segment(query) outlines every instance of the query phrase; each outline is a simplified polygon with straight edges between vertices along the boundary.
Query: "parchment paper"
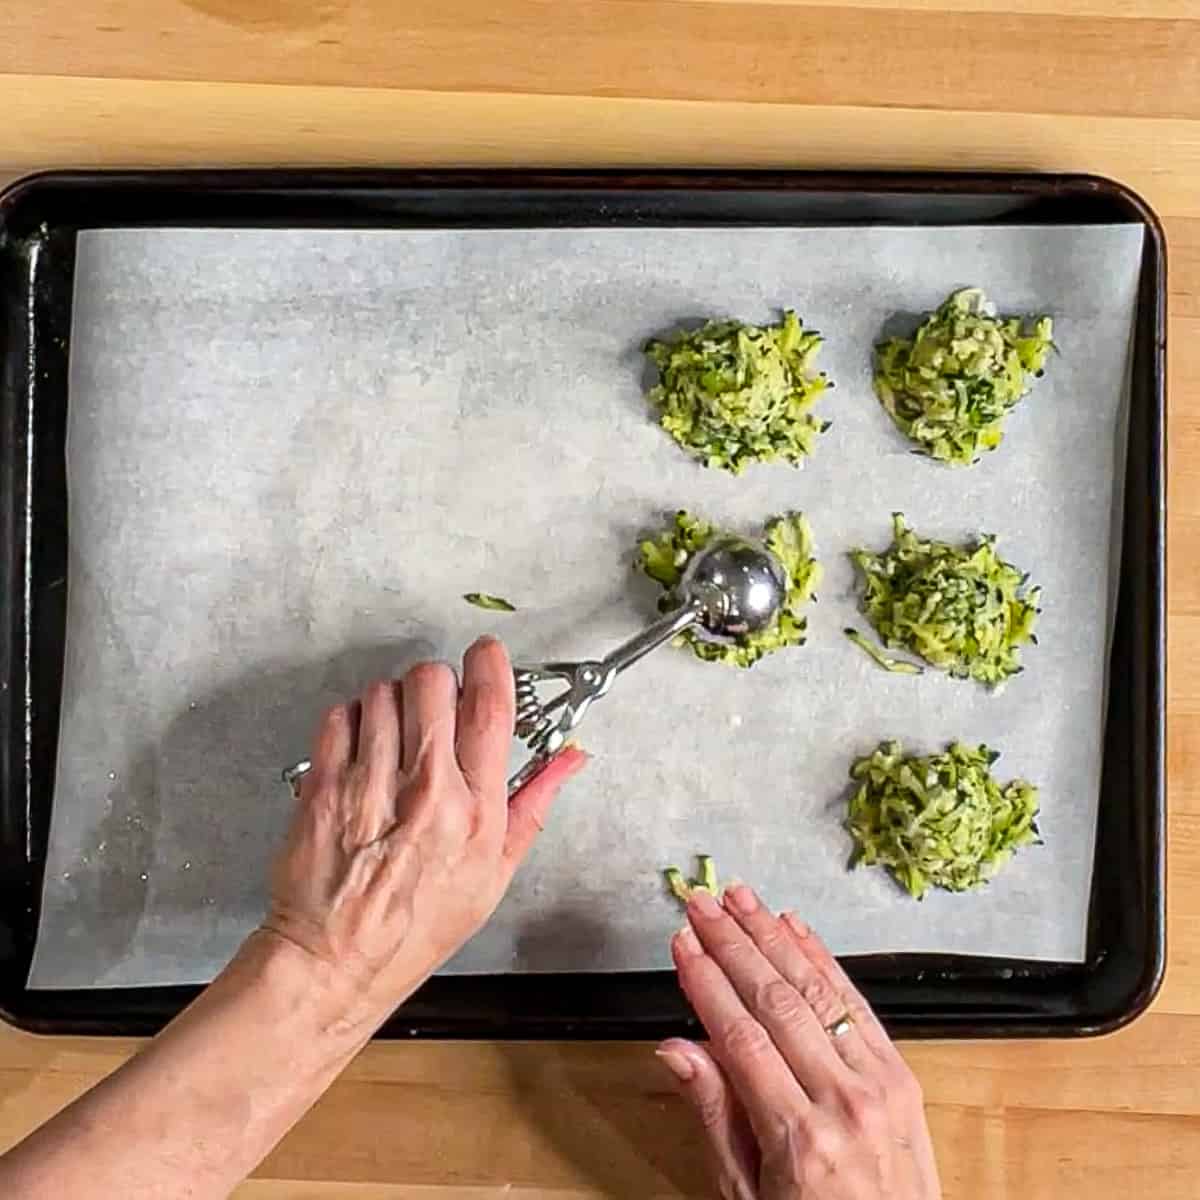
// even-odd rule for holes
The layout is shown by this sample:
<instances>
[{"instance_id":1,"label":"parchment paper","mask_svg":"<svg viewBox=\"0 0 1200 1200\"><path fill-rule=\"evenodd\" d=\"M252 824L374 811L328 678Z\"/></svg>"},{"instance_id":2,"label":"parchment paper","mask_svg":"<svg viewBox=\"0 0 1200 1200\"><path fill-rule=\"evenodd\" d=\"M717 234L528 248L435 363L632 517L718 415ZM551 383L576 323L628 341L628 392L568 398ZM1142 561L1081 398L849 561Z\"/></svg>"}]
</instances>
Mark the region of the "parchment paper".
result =
<instances>
[{"instance_id":1,"label":"parchment paper","mask_svg":"<svg viewBox=\"0 0 1200 1200\"><path fill-rule=\"evenodd\" d=\"M456 658L475 635L491 629L523 657L598 655L652 615L655 590L629 570L637 535L680 506L749 533L783 509L809 512L827 574L807 645L741 673L664 649L622 678L580 730L596 760L566 794L499 914L450 966L459 972L663 967L680 912L663 890L659 869L711 852L723 876L753 880L773 905L797 907L843 952L926 950L1070 960L1082 957L1096 817L1110 597L1119 555L1112 541L1141 231L1138 227L603 230L421 232L126 230L80 236L71 358L69 462L72 561L60 758L33 986L70 988L207 981L263 913L266 869L293 807L278 770L301 755L321 705L428 654ZM828 337L820 362L838 384L819 407L835 423L804 470L758 466L737 479L693 465L646 413L642 344L647 336L711 314L770 320L787 304ZM1044 587L1045 609L1025 672L999 696L933 672L919 679L884 674L840 634L856 618L851 546L885 546L896 508L926 534L958 539L985 530ZM1045 846L1024 850L988 889L912 902L879 870L846 871L851 845L842 827L849 761L888 736L924 753L955 737L987 741L1004 752L996 770L1040 784ZM950 470L913 456L870 392L870 347L880 334L972 283L984 286L1004 312L1051 313L1062 354L1013 418L1003 448L972 470ZM459 599L468 590L498 592L521 607L511 618L480 612Z\"/></svg>"}]
</instances>

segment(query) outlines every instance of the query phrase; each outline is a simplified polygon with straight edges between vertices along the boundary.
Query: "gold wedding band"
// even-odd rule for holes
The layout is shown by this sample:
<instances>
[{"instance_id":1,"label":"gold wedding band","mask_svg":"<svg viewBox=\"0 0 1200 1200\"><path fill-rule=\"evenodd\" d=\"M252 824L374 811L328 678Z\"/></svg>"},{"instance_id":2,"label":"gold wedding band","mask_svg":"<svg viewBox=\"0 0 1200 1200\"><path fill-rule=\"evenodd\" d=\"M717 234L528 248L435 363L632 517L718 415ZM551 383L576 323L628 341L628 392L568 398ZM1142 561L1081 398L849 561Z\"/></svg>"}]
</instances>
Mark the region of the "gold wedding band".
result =
<instances>
[{"instance_id":1,"label":"gold wedding band","mask_svg":"<svg viewBox=\"0 0 1200 1200\"><path fill-rule=\"evenodd\" d=\"M838 1039L844 1036L850 1032L853 1026L853 1020L848 1013L843 1013L838 1019L825 1027L825 1031L831 1039Z\"/></svg>"}]
</instances>

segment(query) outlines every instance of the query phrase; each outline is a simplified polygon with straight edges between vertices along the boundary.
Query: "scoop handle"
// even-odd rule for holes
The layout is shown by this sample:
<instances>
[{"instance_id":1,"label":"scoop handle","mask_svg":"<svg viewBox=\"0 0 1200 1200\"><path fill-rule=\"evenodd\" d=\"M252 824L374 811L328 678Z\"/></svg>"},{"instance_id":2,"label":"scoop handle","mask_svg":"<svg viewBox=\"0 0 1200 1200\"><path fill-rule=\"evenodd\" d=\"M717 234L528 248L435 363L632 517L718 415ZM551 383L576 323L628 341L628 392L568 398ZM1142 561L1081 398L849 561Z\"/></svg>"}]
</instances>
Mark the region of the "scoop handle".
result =
<instances>
[{"instance_id":1,"label":"scoop handle","mask_svg":"<svg viewBox=\"0 0 1200 1200\"><path fill-rule=\"evenodd\" d=\"M670 641L700 620L704 614L705 608L703 601L697 598L689 598L684 604L668 613L608 654L602 661L602 669L605 676L619 674L665 643Z\"/></svg>"}]
</instances>

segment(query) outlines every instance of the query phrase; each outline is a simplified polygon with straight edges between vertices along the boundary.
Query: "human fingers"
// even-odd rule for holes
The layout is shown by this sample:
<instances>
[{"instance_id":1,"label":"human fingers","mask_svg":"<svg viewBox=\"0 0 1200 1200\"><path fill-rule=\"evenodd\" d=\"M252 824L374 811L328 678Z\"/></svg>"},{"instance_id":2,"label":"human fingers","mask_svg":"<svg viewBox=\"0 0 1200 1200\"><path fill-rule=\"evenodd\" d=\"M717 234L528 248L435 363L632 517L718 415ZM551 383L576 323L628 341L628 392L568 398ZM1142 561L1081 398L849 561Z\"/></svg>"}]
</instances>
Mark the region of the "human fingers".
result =
<instances>
[{"instance_id":1,"label":"human fingers","mask_svg":"<svg viewBox=\"0 0 1200 1200\"><path fill-rule=\"evenodd\" d=\"M697 891L688 906L688 917L706 951L717 962L747 1010L765 1029L805 1092L815 1098L823 1098L840 1090L846 1082L847 1069L832 1046L823 1024L800 992L776 970L747 933L709 893Z\"/></svg>"},{"instance_id":2,"label":"human fingers","mask_svg":"<svg viewBox=\"0 0 1200 1200\"><path fill-rule=\"evenodd\" d=\"M757 1200L758 1150L747 1118L717 1063L704 1048L684 1039L669 1039L655 1052L675 1077L679 1091L696 1113L707 1141L714 1168L719 1181L719 1193L726 1200Z\"/></svg>"},{"instance_id":3,"label":"human fingers","mask_svg":"<svg viewBox=\"0 0 1200 1200\"><path fill-rule=\"evenodd\" d=\"M762 1024L753 1017L720 966L706 951L693 926L685 926L673 939L672 950L682 989L710 1036L711 1050L733 1088L760 1143L774 1144L811 1109L812 1103Z\"/></svg>"},{"instance_id":4,"label":"human fingers","mask_svg":"<svg viewBox=\"0 0 1200 1200\"><path fill-rule=\"evenodd\" d=\"M458 695L458 685L455 673L443 663L423 662L411 668L402 680L402 730L401 769L406 774L412 773L420 763L429 766L454 764L453 755Z\"/></svg>"},{"instance_id":5,"label":"human fingers","mask_svg":"<svg viewBox=\"0 0 1200 1200\"><path fill-rule=\"evenodd\" d=\"M567 747L550 760L543 769L510 798L508 804L508 822L503 854L513 871L519 865L544 827L551 806L563 784L586 766L589 757L577 747Z\"/></svg>"},{"instance_id":6,"label":"human fingers","mask_svg":"<svg viewBox=\"0 0 1200 1200\"><path fill-rule=\"evenodd\" d=\"M896 1142L910 1157L913 1170L920 1182L915 1194L923 1196L939 1196L936 1160L925 1114L922 1091L918 1080L866 1000L851 982L843 969L821 939L795 914L785 913L782 919L789 928L803 953L815 967L823 972L842 997L855 1029L875 1056L875 1069L872 1073L881 1085L888 1105L898 1123L895 1132Z\"/></svg>"},{"instance_id":7,"label":"human fingers","mask_svg":"<svg viewBox=\"0 0 1200 1200\"><path fill-rule=\"evenodd\" d=\"M726 890L723 900L726 910L751 939L762 955L803 999L821 1027L821 1037L827 1042L831 1041L835 1050L848 1065L859 1071L867 1071L876 1060L874 1053L864 1040L840 986L833 979L824 965L818 965L803 952L798 938L791 927L771 912L749 886L738 884ZM836 1038L832 1037L832 1030L848 1016L852 1023Z\"/></svg>"},{"instance_id":8,"label":"human fingers","mask_svg":"<svg viewBox=\"0 0 1200 1200\"><path fill-rule=\"evenodd\" d=\"M395 822L401 738L399 683L391 681L379 681L367 686L360 703L361 713L355 760L354 786L348 789L345 799L349 809L347 821L364 844L375 840Z\"/></svg>"},{"instance_id":9,"label":"human fingers","mask_svg":"<svg viewBox=\"0 0 1200 1200\"><path fill-rule=\"evenodd\" d=\"M853 1022L864 1043L879 1057L886 1059L898 1056L898 1052L883 1026L867 1001L853 984L834 956L806 922L792 912L782 914L781 920L788 927L797 947L812 966L822 974L839 998L842 1008Z\"/></svg>"},{"instance_id":10,"label":"human fingers","mask_svg":"<svg viewBox=\"0 0 1200 1200\"><path fill-rule=\"evenodd\" d=\"M495 639L484 637L475 642L465 654L461 695L459 700L456 735L456 751L459 765L468 784L479 798L491 797L497 800L504 795L509 749L513 733L515 706L513 673L509 657L503 645Z\"/></svg>"},{"instance_id":11,"label":"human fingers","mask_svg":"<svg viewBox=\"0 0 1200 1200\"><path fill-rule=\"evenodd\" d=\"M301 798L311 798L315 791L333 779L339 778L347 771L354 757L360 706L355 702L335 705L325 711L319 720L313 741L311 768L303 777L301 785Z\"/></svg>"},{"instance_id":12,"label":"human fingers","mask_svg":"<svg viewBox=\"0 0 1200 1200\"><path fill-rule=\"evenodd\" d=\"M401 739L401 710L402 702L400 685L397 681L381 680L368 685L362 697L356 761L363 769L369 783L386 783L393 786L400 767Z\"/></svg>"}]
</instances>

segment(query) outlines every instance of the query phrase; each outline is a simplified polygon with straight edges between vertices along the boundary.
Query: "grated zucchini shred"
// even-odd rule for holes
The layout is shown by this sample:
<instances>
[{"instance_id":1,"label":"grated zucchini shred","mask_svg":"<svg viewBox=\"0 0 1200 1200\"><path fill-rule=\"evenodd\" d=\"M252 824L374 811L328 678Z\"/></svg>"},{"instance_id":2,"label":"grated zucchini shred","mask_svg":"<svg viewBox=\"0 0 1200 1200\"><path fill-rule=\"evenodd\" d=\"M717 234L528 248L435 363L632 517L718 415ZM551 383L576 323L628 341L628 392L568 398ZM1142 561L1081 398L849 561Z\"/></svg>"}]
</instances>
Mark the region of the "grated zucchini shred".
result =
<instances>
[{"instance_id":1,"label":"grated zucchini shred","mask_svg":"<svg viewBox=\"0 0 1200 1200\"><path fill-rule=\"evenodd\" d=\"M1042 376L1049 351L1054 348L1051 317L1042 316L1027 322L1018 317L998 317L980 289L972 288L953 292L934 313L927 316L911 338L890 338L875 346L875 389L880 401L899 429L917 445L917 452L952 465L970 466L985 452L996 449L1003 439L1005 418L1029 391L1032 379Z\"/></svg>"},{"instance_id":2,"label":"grated zucchini shred","mask_svg":"<svg viewBox=\"0 0 1200 1200\"><path fill-rule=\"evenodd\" d=\"M843 631L848 640L861 649L887 672L911 675L922 675L925 671L920 665L891 657L857 630L851 627Z\"/></svg>"},{"instance_id":3,"label":"grated zucchini shred","mask_svg":"<svg viewBox=\"0 0 1200 1200\"><path fill-rule=\"evenodd\" d=\"M813 599L822 577L822 568L813 555L813 536L804 514L792 513L767 521L763 531L763 543L776 555L788 574L788 588L778 616L765 630L747 635L733 646L703 641L687 630L675 643L689 646L698 658L748 668L766 655L783 648L803 645L807 635L806 604ZM665 612L673 605L672 590L679 584L691 555L728 532L680 510L669 528L641 543L638 562L642 570L665 589L658 608Z\"/></svg>"},{"instance_id":4,"label":"grated zucchini shred","mask_svg":"<svg viewBox=\"0 0 1200 1200\"><path fill-rule=\"evenodd\" d=\"M669 867L664 870L663 875L671 892L680 903L686 905L697 891L704 891L715 897L720 894L720 887L714 861L710 855L697 855L698 873L696 879L687 879L678 867Z\"/></svg>"},{"instance_id":5,"label":"grated zucchini shred","mask_svg":"<svg viewBox=\"0 0 1200 1200\"><path fill-rule=\"evenodd\" d=\"M481 592L471 592L463 595L463 600L475 607L490 611L512 613L517 611L516 607L509 601L501 597Z\"/></svg>"},{"instance_id":6,"label":"grated zucchini shred","mask_svg":"<svg viewBox=\"0 0 1200 1200\"><path fill-rule=\"evenodd\" d=\"M847 827L856 844L855 866L884 866L912 897L921 900L931 886L961 893L990 880L1019 847L1038 842L1038 789L1020 778L1001 785L993 777L990 769L999 756L985 745L970 746L955 742L944 753L923 757L906 757L899 742L884 742L870 755L856 760L849 775L858 784L850 801Z\"/></svg>"},{"instance_id":7,"label":"grated zucchini shred","mask_svg":"<svg viewBox=\"0 0 1200 1200\"><path fill-rule=\"evenodd\" d=\"M733 320L710 321L697 329L650 341L644 351L659 370L661 380L648 394L663 427L682 448L705 465L739 474L748 463L782 461L798 466L811 452L816 436L830 427L810 412L817 398L832 384L811 366L822 342L820 334L803 328L794 311L786 310L780 324L756 326Z\"/></svg>"},{"instance_id":8,"label":"grated zucchini shred","mask_svg":"<svg viewBox=\"0 0 1200 1200\"><path fill-rule=\"evenodd\" d=\"M968 678L995 688L1024 668L1019 664L1019 647L1035 640L1034 627L1039 610L1040 589L1026 586L1028 577L996 554L994 537L984 535L973 544L959 545L923 539L909 528L902 513L893 514L893 544L881 554L858 548L849 555L862 574L864 586L860 607L886 648L907 650L956 678Z\"/></svg>"}]
</instances>

